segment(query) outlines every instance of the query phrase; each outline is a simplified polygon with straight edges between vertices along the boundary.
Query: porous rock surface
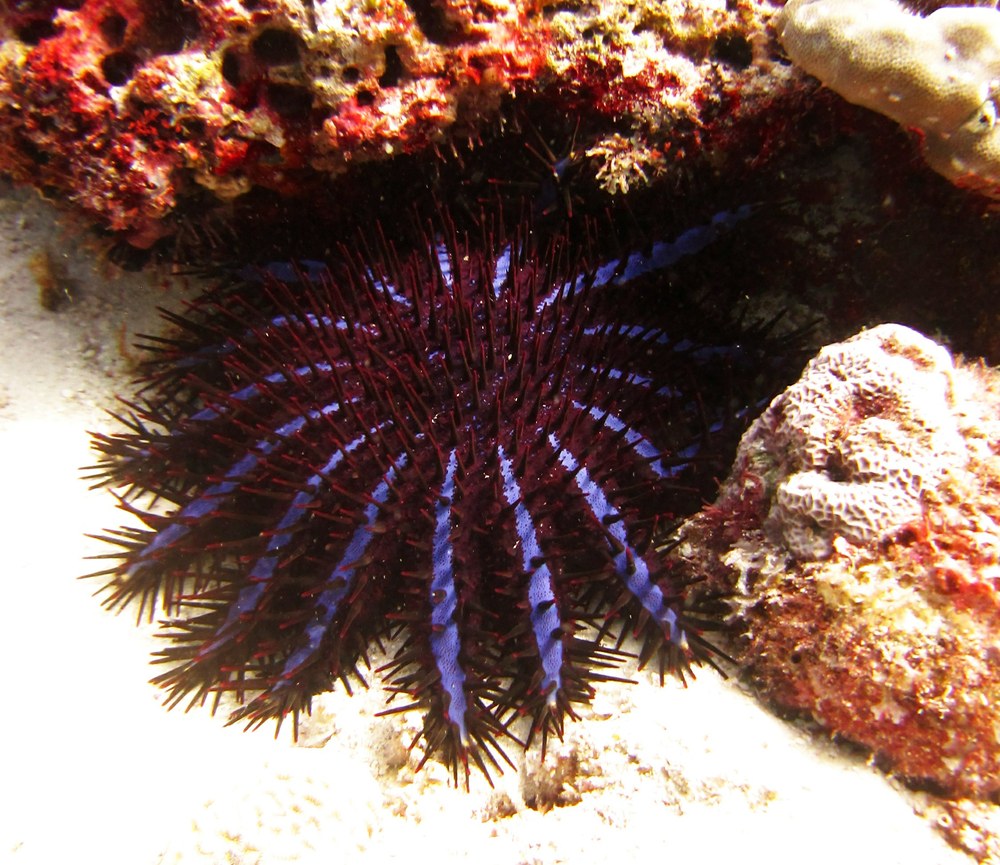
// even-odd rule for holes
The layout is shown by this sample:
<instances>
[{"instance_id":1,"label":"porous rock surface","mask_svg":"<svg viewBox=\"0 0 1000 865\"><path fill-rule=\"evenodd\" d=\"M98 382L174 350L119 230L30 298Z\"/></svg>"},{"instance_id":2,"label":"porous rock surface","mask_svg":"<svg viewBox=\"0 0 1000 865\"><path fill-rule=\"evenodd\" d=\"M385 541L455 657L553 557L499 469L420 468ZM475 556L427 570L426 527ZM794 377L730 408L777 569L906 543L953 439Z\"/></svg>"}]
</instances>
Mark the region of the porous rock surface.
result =
<instances>
[{"instance_id":1,"label":"porous rock surface","mask_svg":"<svg viewBox=\"0 0 1000 865\"><path fill-rule=\"evenodd\" d=\"M1000 195L1000 136L997 81L1000 76L1000 9L968 6L943 6L925 17L911 13L894 0L789 0L777 22L781 41L793 61L849 101L877 111L905 126L920 130L927 161L933 169L958 184L996 196Z\"/></svg>"},{"instance_id":2,"label":"porous rock surface","mask_svg":"<svg viewBox=\"0 0 1000 865\"><path fill-rule=\"evenodd\" d=\"M733 652L765 697L783 707L804 712L832 731L871 749L882 763L900 775L957 795L986 796L1000 789L1000 467L1000 373L983 365L954 360L944 347L900 325L880 325L824 350L808 365L800 380L775 399L742 439L734 469L716 502L687 524L682 552L721 590L733 593L732 616L739 629Z\"/></svg>"},{"instance_id":3,"label":"porous rock surface","mask_svg":"<svg viewBox=\"0 0 1000 865\"><path fill-rule=\"evenodd\" d=\"M729 153L761 160L777 142L788 140L781 114L767 111L777 98L795 98L791 71L768 60L777 51L769 25L776 8L750 0L645 0L586 0L556 4L511 0L474 3L463 0L212 0L50 0L0 5L0 170L59 199L69 198L97 224L125 235L135 246L147 246L174 230L167 220L185 207L195 213L238 198L256 187L285 196L304 195L321 179L340 175L359 163L426 151L436 145L477 140L497 120L504 97L544 101L557 116L588 118L576 149L605 188L614 193L644 183L702 151L716 164Z\"/></svg>"}]
</instances>

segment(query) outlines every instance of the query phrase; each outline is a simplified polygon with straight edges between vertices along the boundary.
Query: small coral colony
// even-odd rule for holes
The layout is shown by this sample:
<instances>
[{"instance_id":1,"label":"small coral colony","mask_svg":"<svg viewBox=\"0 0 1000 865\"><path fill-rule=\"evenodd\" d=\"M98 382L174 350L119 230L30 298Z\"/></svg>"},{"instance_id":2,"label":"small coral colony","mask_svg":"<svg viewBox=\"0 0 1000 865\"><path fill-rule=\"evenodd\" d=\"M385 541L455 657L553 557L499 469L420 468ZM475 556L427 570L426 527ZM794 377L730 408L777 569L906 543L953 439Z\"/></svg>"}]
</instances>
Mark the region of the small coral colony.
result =
<instances>
[{"instance_id":1,"label":"small coral colony","mask_svg":"<svg viewBox=\"0 0 1000 865\"><path fill-rule=\"evenodd\" d=\"M800 515L862 488L866 497L903 492L823 450L804 470L753 449L769 438L759 421L717 506L680 530L719 491L745 430L802 368L809 320L758 310L742 282L683 278L694 262L726 257L729 242L752 222L769 162L830 135L800 120L817 98L852 132L862 121L788 62L790 58L844 96L919 130L929 164L958 186L995 192L995 86L989 41L999 30L996 10L908 10L888 0L792 0L784 11L767 3L467 2L304 3L288 0L210 4L81 0L0 8L0 160L13 177L65 195L133 253L212 264L213 286L150 338L138 392L119 413L120 431L97 435L94 479L115 489L133 524L108 534L105 603L163 620L157 678L170 704L212 702L249 726L301 715L320 692L369 678L374 653L392 712L419 708L425 721L413 746L451 766L456 782L476 768L490 778L518 747L557 738L602 681L621 678L626 657L684 676L692 662L728 663L722 644L780 699L806 670L840 669L829 645L862 646L847 628L823 647L803 639L835 620L828 593L783 595L822 571L831 586L865 555L881 556L900 528L892 521L852 537L850 520L801 519L795 537L774 528L781 510ZM953 716L927 711L909 678L863 730L834 722L908 774L951 784L950 770L928 760L907 762L901 730L919 729L928 754L942 751ZM844 403L882 446L912 434L894 383L881 395L852 393ZM854 674L871 667L867 655L815 699L783 700L823 721L840 693L870 693ZM977 751L947 756L976 769L957 791L990 791L995 770ZM879 28L897 32L912 61L903 73L877 50ZM969 489L992 490L993 456L977 446ZM942 121L940 83L962 80L962 111ZM932 35L955 68L922 67L918 50ZM985 510L948 521L949 532L990 533ZM899 555L910 578L945 559ZM416 230L400 231L399 203L413 199ZM815 547L781 541L811 536L818 527L836 534ZM875 382L897 350L872 351ZM798 633L780 626L787 611L807 611ZM918 640L899 649L917 670ZM729 199L719 190L756 189L748 200ZM742 638L717 634L742 617ZM845 72L831 54L863 64ZM994 589L980 578L976 604Z\"/></svg>"}]
</instances>

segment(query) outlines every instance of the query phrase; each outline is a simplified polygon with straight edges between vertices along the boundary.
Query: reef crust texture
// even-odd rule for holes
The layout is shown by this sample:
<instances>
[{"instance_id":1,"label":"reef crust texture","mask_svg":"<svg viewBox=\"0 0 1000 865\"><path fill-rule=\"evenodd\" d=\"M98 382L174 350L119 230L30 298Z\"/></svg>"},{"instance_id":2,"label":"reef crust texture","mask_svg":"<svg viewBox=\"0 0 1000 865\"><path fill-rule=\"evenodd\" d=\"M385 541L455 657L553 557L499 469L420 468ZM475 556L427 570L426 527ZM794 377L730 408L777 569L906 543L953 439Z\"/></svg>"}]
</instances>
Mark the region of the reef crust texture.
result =
<instances>
[{"instance_id":1,"label":"reef crust texture","mask_svg":"<svg viewBox=\"0 0 1000 865\"><path fill-rule=\"evenodd\" d=\"M987 797L1000 790L998 638L1000 617L1000 376L994 369L952 358L946 348L900 325L881 325L823 349L796 383L776 399L744 436L732 472L716 502L687 524L681 552L733 593L736 657L765 696L782 708L807 713L829 730L872 750L880 764L909 780L950 795Z\"/></svg>"},{"instance_id":2,"label":"reef crust texture","mask_svg":"<svg viewBox=\"0 0 1000 865\"><path fill-rule=\"evenodd\" d=\"M795 73L768 58L778 51L768 24L777 9L759 2L593 2L554 4L523 0L484 3L345 0L267 0L199 4L178 0L80 0L0 5L0 170L58 199L67 199L93 222L143 248L176 230L175 218L228 204L257 188L284 198L307 197L318 181L344 175L354 165L473 144L511 116L500 109L504 100L541 103L549 114L587 118L574 156L591 164L591 176L611 193L622 192L677 169L694 154L703 154L717 167L730 155L760 161L787 130L767 107L794 93Z\"/></svg>"}]
</instances>

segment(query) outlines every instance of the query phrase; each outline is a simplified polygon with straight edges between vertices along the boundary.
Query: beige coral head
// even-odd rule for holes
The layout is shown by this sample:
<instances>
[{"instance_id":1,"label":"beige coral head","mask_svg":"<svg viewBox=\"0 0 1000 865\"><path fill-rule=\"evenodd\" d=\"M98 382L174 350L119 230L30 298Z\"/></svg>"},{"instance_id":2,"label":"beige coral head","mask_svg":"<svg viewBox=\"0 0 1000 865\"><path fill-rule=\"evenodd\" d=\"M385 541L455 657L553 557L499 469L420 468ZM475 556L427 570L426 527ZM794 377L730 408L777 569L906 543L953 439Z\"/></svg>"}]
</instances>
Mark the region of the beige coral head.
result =
<instances>
[{"instance_id":1,"label":"beige coral head","mask_svg":"<svg viewBox=\"0 0 1000 865\"><path fill-rule=\"evenodd\" d=\"M928 163L955 183L1000 195L1000 135L996 132L997 94L1000 87L1000 10L980 7L943 7L924 17L910 13L894 0L790 0L778 17L779 36L792 61L852 103L872 109L923 133Z\"/></svg>"},{"instance_id":2,"label":"beige coral head","mask_svg":"<svg viewBox=\"0 0 1000 865\"><path fill-rule=\"evenodd\" d=\"M979 191L995 197L1000 197L1000 124L997 117L1000 112L997 102L1000 92L994 91L980 107L973 117L947 138L932 135L925 140L925 157L929 165L936 171L958 185Z\"/></svg>"}]
</instances>

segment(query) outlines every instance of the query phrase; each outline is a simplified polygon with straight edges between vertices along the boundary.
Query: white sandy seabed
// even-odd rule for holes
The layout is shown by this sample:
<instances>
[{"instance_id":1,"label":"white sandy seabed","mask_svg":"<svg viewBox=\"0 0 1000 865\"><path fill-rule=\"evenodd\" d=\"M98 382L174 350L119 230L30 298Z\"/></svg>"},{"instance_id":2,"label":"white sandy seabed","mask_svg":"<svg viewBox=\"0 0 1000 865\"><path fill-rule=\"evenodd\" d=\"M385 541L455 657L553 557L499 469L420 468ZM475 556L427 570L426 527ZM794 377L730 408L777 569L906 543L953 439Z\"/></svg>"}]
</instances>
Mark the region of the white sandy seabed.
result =
<instances>
[{"instance_id":1,"label":"white sandy seabed","mask_svg":"<svg viewBox=\"0 0 1000 865\"><path fill-rule=\"evenodd\" d=\"M91 461L88 431L114 427L104 410L129 389L128 346L135 333L157 328L156 304L179 306L185 281L156 274L123 275L98 262L83 238L61 230L50 209L30 195L0 194L0 477L2 550L0 656L3 660L0 735L0 863L147 865L158 863L329 863L431 861L436 864L658 862L967 864L914 809L914 799L857 755L814 732L777 719L738 686L706 669L686 688L639 673L636 686L602 686L594 705L546 758L513 756L526 767L497 779L495 791L474 776L470 793L454 788L442 766L430 765L415 776L406 749L416 718L372 718L385 699L376 690L323 697L297 744L266 729L246 733L203 710L166 712L149 680L156 639L129 616L107 614L92 595L97 584L76 578L96 568L85 557L105 550L86 535L122 522L109 493L89 490L78 469ZM27 260L46 246L75 282L74 299L57 312L43 310Z\"/></svg>"}]
</instances>

